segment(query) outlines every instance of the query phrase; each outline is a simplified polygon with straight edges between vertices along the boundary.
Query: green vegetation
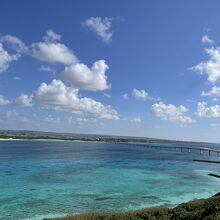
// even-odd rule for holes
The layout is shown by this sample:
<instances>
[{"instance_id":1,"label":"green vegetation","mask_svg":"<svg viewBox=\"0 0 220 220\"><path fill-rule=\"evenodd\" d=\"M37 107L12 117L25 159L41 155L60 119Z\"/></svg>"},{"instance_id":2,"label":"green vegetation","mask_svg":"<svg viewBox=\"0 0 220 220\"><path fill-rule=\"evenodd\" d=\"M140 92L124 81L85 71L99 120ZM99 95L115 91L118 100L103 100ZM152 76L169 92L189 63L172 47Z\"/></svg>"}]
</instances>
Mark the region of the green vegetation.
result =
<instances>
[{"instance_id":1,"label":"green vegetation","mask_svg":"<svg viewBox=\"0 0 220 220\"><path fill-rule=\"evenodd\" d=\"M148 208L136 211L125 212L115 213L103 212L87 213L73 216L69 216L61 218L54 218L49 220L220 220L220 192L214 196L207 199L203 199L195 200L185 203L179 205L174 208L170 208L162 206L158 207ZM49 219L44 219L47 220Z\"/></svg>"}]
</instances>

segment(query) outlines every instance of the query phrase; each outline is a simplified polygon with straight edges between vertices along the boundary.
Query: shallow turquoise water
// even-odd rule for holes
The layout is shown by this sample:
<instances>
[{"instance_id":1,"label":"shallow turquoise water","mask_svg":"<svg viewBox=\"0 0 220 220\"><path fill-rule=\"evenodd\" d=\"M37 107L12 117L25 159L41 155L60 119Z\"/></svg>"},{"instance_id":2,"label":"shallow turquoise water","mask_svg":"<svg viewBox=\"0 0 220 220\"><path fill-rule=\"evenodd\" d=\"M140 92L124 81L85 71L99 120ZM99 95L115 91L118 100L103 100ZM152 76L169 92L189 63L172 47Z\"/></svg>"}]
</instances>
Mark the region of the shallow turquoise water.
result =
<instances>
[{"instance_id":1,"label":"shallow turquoise water","mask_svg":"<svg viewBox=\"0 0 220 220\"><path fill-rule=\"evenodd\" d=\"M219 173L220 165L203 164L192 162L192 159L203 159L208 156L191 153L184 153L140 147L135 147L131 145L106 143L86 142L56 141L18 141L0 141L0 220L29 219L34 219L38 220L48 216L56 216L98 210L128 210L163 204L173 205L196 198L208 197L220 191L220 180L206 175L210 172ZM159 142L155 145L162 145Z\"/></svg>"}]
</instances>

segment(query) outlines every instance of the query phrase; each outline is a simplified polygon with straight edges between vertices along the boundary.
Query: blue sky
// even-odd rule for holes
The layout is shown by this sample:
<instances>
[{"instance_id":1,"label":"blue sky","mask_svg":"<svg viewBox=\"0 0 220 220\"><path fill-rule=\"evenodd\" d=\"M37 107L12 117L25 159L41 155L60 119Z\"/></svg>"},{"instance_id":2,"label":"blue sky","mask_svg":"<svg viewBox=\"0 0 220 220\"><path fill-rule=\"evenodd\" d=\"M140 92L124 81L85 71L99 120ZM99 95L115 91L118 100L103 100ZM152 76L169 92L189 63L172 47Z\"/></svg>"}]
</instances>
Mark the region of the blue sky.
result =
<instances>
[{"instance_id":1,"label":"blue sky","mask_svg":"<svg viewBox=\"0 0 220 220\"><path fill-rule=\"evenodd\" d=\"M132 0L126 1L59 1L55 0L41 1L9 1L0 2L0 129L23 129L80 133L89 133L154 137L181 140L191 140L220 142L220 52L219 1L164 1L136 1Z\"/></svg>"}]
</instances>

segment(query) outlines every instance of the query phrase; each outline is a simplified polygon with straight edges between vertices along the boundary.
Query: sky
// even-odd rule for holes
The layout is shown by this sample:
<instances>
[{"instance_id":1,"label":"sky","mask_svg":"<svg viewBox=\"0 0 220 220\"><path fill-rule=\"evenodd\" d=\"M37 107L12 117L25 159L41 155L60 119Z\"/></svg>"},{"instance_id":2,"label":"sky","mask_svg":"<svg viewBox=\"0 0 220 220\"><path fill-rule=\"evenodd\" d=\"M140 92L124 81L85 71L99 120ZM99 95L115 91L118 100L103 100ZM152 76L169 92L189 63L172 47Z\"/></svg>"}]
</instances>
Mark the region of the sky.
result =
<instances>
[{"instance_id":1,"label":"sky","mask_svg":"<svg viewBox=\"0 0 220 220\"><path fill-rule=\"evenodd\" d=\"M78 133L138 136L180 140L220 142L220 12L220 2L216 0L211 1L205 0L183 1L175 0L166 1L162 0L122 0L118 1L108 0L79 0L73 1L50 0L44 1L22 0L18 1L4 0L0 2L0 129L32 130Z\"/></svg>"}]
</instances>

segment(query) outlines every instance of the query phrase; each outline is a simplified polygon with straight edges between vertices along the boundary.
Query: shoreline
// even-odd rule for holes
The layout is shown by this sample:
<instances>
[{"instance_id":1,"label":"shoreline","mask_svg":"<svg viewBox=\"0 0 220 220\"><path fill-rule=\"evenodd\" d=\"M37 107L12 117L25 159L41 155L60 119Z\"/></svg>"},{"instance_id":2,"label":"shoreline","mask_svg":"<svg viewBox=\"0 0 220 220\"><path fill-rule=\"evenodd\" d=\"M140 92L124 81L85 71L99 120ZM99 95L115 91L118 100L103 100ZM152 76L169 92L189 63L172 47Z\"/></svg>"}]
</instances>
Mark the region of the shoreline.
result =
<instances>
[{"instance_id":1,"label":"shoreline","mask_svg":"<svg viewBox=\"0 0 220 220\"><path fill-rule=\"evenodd\" d=\"M220 211L219 207L220 203L220 193L218 193L206 199L195 199L185 203L182 203L174 207L160 206L146 208L133 211L111 212L100 211L84 213L80 214L63 216L50 218L44 218L41 220L101 220L99 219L106 220L141 220L145 219L147 220L151 219L164 220L202 220L206 219L219 220L220 218Z\"/></svg>"},{"instance_id":2,"label":"shoreline","mask_svg":"<svg viewBox=\"0 0 220 220\"><path fill-rule=\"evenodd\" d=\"M72 141L79 142L77 141L82 142L84 142L79 140L75 140L59 139L52 139L54 138L49 139L45 139L31 138L0 138L0 141Z\"/></svg>"},{"instance_id":3,"label":"shoreline","mask_svg":"<svg viewBox=\"0 0 220 220\"><path fill-rule=\"evenodd\" d=\"M107 141L105 142L111 141L132 142L155 143L159 142L166 143L181 143L200 144L198 143L207 144L217 145L220 144L220 143L203 141L188 140L166 139L155 137L154 137L132 136L107 134L97 134L75 133L66 133L56 132L44 131L22 130L0 130L0 139L10 138L14 138L18 137L18 139L22 138L24 139L35 138L37 139L41 137L45 137L45 139L51 139L74 140L103 141Z\"/></svg>"},{"instance_id":4,"label":"shoreline","mask_svg":"<svg viewBox=\"0 0 220 220\"><path fill-rule=\"evenodd\" d=\"M46 139L30 138L0 138L0 142L3 141L32 141L47 142L45 141L54 142L70 142L81 143L85 142L90 143L88 142L97 143L113 143L109 141L105 141L89 140L81 140L73 139L75 140L67 139L58 139L54 138Z\"/></svg>"}]
</instances>

